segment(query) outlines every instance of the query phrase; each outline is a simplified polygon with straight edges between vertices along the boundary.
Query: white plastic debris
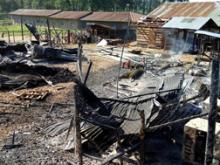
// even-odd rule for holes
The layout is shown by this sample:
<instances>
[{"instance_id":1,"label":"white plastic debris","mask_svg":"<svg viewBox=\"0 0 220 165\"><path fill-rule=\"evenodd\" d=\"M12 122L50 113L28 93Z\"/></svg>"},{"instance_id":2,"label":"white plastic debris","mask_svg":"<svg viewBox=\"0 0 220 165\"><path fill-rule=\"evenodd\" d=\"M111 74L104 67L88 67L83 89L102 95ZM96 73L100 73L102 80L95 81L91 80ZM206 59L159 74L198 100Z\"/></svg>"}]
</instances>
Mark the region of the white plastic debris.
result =
<instances>
[{"instance_id":1,"label":"white plastic debris","mask_svg":"<svg viewBox=\"0 0 220 165\"><path fill-rule=\"evenodd\" d=\"M99 47L105 46L109 44L108 43L105 39L103 39L96 45Z\"/></svg>"}]
</instances>

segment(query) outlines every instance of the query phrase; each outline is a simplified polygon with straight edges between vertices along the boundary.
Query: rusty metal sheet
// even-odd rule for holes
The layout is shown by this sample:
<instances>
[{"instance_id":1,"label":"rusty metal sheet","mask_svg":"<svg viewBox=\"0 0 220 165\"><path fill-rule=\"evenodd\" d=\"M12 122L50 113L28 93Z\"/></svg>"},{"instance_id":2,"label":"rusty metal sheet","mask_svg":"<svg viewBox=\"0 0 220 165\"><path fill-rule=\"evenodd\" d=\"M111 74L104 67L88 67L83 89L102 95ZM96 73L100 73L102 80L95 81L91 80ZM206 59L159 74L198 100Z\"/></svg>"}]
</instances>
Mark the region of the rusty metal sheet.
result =
<instances>
[{"instance_id":1,"label":"rusty metal sheet","mask_svg":"<svg viewBox=\"0 0 220 165\"><path fill-rule=\"evenodd\" d=\"M57 19L65 19L78 20L84 17L89 15L90 13L91 15L91 12L85 11L63 11L61 12L51 16L50 18Z\"/></svg>"},{"instance_id":2,"label":"rusty metal sheet","mask_svg":"<svg viewBox=\"0 0 220 165\"><path fill-rule=\"evenodd\" d=\"M157 8L148 14L147 17L159 17L165 19L169 19L173 17L183 16L186 17L207 17L217 8L219 8L219 5L214 2L196 2L192 3L188 2L183 2L179 3L165 3L161 5Z\"/></svg>"},{"instance_id":3,"label":"rusty metal sheet","mask_svg":"<svg viewBox=\"0 0 220 165\"><path fill-rule=\"evenodd\" d=\"M112 22L129 22L129 20L133 23L137 23L138 21L143 15L141 14L130 12L93 12L92 14L87 16L80 20L89 21Z\"/></svg>"},{"instance_id":4,"label":"rusty metal sheet","mask_svg":"<svg viewBox=\"0 0 220 165\"><path fill-rule=\"evenodd\" d=\"M62 10L54 10L38 9L19 9L17 10L16 10L12 12L9 13L9 15L24 16L33 16L44 17L48 17L61 11Z\"/></svg>"}]
</instances>

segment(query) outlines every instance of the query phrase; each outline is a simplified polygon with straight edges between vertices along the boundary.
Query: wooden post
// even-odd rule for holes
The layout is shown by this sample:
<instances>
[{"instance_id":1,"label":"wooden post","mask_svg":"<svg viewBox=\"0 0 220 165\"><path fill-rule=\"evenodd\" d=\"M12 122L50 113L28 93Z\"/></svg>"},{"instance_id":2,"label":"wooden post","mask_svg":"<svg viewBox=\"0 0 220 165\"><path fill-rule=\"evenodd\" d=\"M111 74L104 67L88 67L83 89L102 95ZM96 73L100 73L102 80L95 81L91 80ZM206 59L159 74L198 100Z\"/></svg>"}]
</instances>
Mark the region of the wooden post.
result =
<instances>
[{"instance_id":1,"label":"wooden post","mask_svg":"<svg viewBox=\"0 0 220 165\"><path fill-rule=\"evenodd\" d=\"M140 151L140 165L145 165L145 141L144 143L145 137L145 116L144 111L140 111L141 122L140 137L141 142Z\"/></svg>"},{"instance_id":2,"label":"wooden post","mask_svg":"<svg viewBox=\"0 0 220 165\"><path fill-rule=\"evenodd\" d=\"M22 16L20 21L21 23L21 30L22 40L24 40L24 36L23 23L23 19Z\"/></svg>"},{"instance_id":3,"label":"wooden post","mask_svg":"<svg viewBox=\"0 0 220 165\"><path fill-rule=\"evenodd\" d=\"M87 81L91 68L93 63L92 62L91 60L89 63L89 66L84 80L84 84L85 86Z\"/></svg>"},{"instance_id":4,"label":"wooden post","mask_svg":"<svg viewBox=\"0 0 220 165\"><path fill-rule=\"evenodd\" d=\"M63 29L61 33L62 35L62 41L61 41L63 45L64 43L64 38Z\"/></svg>"},{"instance_id":5,"label":"wooden post","mask_svg":"<svg viewBox=\"0 0 220 165\"><path fill-rule=\"evenodd\" d=\"M51 37L51 33L49 20L47 17L47 25L48 31L48 35L49 39L48 37L49 41L49 45L52 46Z\"/></svg>"},{"instance_id":6,"label":"wooden post","mask_svg":"<svg viewBox=\"0 0 220 165\"><path fill-rule=\"evenodd\" d=\"M48 38L47 31L48 30L44 29L44 40L47 40Z\"/></svg>"},{"instance_id":7,"label":"wooden post","mask_svg":"<svg viewBox=\"0 0 220 165\"><path fill-rule=\"evenodd\" d=\"M13 30L13 40L15 44L15 34Z\"/></svg>"},{"instance_id":8,"label":"wooden post","mask_svg":"<svg viewBox=\"0 0 220 165\"><path fill-rule=\"evenodd\" d=\"M205 165L211 165L212 163L213 157L213 153L215 141L215 130L217 111L217 105L218 91L219 73L219 57L215 57L212 62L212 66L211 81L211 86L210 103L210 111L208 117L208 129L206 143L205 160Z\"/></svg>"},{"instance_id":9,"label":"wooden post","mask_svg":"<svg viewBox=\"0 0 220 165\"><path fill-rule=\"evenodd\" d=\"M70 30L67 30L67 41L69 45L70 43Z\"/></svg>"},{"instance_id":10,"label":"wooden post","mask_svg":"<svg viewBox=\"0 0 220 165\"><path fill-rule=\"evenodd\" d=\"M78 39L78 62L77 63L79 75L81 82L83 82L83 78L82 67L82 49L81 36L79 36Z\"/></svg>"},{"instance_id":11,"label":"wooden post","mask_svg":"<svg viewBox=\"0 0 220 165\"><path fill-rule=\"evenodd\" d=\"M78 160L78 164L81 165L83 164L82 156L81 139L80 122L79 113L80 105L81 107L80 103L79 98L80 100L79 92L79 88L76 84L74 87L74 88L75 110L74 118L73 122L74 130L74 138L75 152L75 156Z\"/></svg>"},{"instance_id":12,"label":"wooden post","mask_svg":"<svg viewBox=\"0 0 220 165\"><path fill-rule=\"evenodd\" d=\"M8 42L10 43L11 42L10 37L10 31L8 31Z\"/></svg>"},{"instance_id":13,"label":"wooden post","mask_svg":"<svg viewBox=\"0 0 220 165\"><path fill-rule=\"evenodd\" d=\"M130 25L131 21L130 18L128 18L129 20L125 36L124 35L124 40L122 49L120 59L118 71L117 79L117 83L116 96L118 99L119 95L118 91L119 89L119 78L120 76L122 63L123 57L125 46L126 45L129 33Z\"/></svg>"},{"instance_id":14,"label":"wooden post","mask_svg":"<svg viewBox=\"0 0 220 165\"><path fill-rule=\"evenodd\" d=\"M30 41L32 40L32 35L33 34L29 33Z\"/></svg>"}]
</instances>

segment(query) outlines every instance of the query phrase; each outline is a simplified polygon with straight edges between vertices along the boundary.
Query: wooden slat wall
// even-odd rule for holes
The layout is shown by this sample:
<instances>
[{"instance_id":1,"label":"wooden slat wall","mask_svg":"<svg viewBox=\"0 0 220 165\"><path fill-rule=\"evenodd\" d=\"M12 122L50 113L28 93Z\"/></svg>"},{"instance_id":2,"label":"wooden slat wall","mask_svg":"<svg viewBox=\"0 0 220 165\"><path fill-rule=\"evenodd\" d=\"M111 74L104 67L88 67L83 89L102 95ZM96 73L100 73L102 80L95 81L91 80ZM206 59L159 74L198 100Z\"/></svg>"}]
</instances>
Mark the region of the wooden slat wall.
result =
<instances>
[{"instance_id":1,"label":"wooden slat wall","mask_svg":"<svg viewBox=\"0 0 220 165\"><path fill-rule=\"evenodd\" d=\"M163 30L160 28L156 28L142 27L138 27L137 32L137 39L138 45L139 45L150 48L157 48L161 49L164 48L164 37Z\"/></svg>"},{"instance_id":2,"label":"wooden slat wall","mask_svg":"<svg viewBox=\"0 0 220 165\"><path fill-rule=\"evenodd\" d=\"M166 21L156 20L151 20L147 19L146 22L139 23L137 29L137 41L138 45L143 47L154 48L163 49L164 47L165 42L165 38L164 33L162 27L165 22Z\"/></svg>"}]
</instances>

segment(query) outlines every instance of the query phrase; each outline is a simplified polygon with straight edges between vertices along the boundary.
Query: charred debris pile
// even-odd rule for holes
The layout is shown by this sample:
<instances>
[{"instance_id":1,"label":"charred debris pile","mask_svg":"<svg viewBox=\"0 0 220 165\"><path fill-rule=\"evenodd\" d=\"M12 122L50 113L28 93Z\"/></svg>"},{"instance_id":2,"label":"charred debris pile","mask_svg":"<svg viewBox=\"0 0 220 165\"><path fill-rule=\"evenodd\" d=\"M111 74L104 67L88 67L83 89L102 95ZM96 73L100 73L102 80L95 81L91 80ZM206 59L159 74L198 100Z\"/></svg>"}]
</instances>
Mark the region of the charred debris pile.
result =
<instances>
[{"instance_id":1,"label":"charred debris pile","mask_svg":"<svg viewBox=\"0 0 220 165\"><path fill-rule=\"evenodd\" d=\"M72 108L74 110L71 115L61 121L49 125L43 129L43 134L51 141L56 145L56 139L60 139L57 145L61 145L64 150L70 151L74 150L78 163L82 164L82 155L90 158L96 160L96 164L108 164L114 162L127 162L133 164L143 164L157 162L169 162L182 163L181 155L183 142L183 128L185 123L194 118L203 117L208 116L208 109L204 106L204 102L210 95L210 87L211 83L210 74L210 60L203 60L199 57L199 61L187 62L180 61L178 56L172 55L162 55L154 54L150 56L143 53L139 50L122 50L116 47L102 46L97 49L97 53L103 57L119 61L118 73L114 80L107 80L96 89L90 89L86 84L92 66L91 62L84 77L82 70L82 47L79 43L79 49L58 49L40 45L18 44L12 45L1 41L0 46L1 61L0 66L0 90L12 90L54 84L62 82L74 82L74 94L75 101ZM76 77L72 72L67 69L46 66L51 63L64 62L71 62L77 62L77 67L79 75Z\"/></svg>"},{"instance_id":2,"label":"charred debris pile","mask_svg":"<svg viewBox=\"0 0 220 165\"><path fill-rule=\"evenodd\" d=\"M101 88L91 90L81 81L75 81L76 85L74 90L75 102L75 112L72 118L68 120L53 124L45 128L45 133L52 139L60 136L67 135L68 139L63 141L63 148L66 150L74 150L80 162L82 160L81 155L97 160L97 164L108 164L112 162L124 162L129 162L133 164L138 164L142 161L142 164L165 161L178 163L182 162L181 155L181 150L184 124L191 119L201 117L207 116L208 110L203 107L203 101L209 97L210 93L209 63L203 62L199 64L188 62L182 62L176 57L169 56L165 57L156 55L152 56L138 55L133 53L134 51L125 52L120 58L120 51L115 47L113 48L103 47L98 49L100 55L109 58L120 61L119 74L113 81L106 81ZM169 148L155 149L160 145L168 144ZM69 137L73 126L75 134ZM164 142L163 139L168 139L176 142ZM151 145L148 141L152 141ZM176 151L177 155L173 155ZM96 90L99 95L96 95Z\"/></svg>"},{"instance_id":3,"label":"charred debris pile","mask_svg":"<svg viewBox=\"0 0 220 165\"><path fill-rule=\"evenodd\" d=\"M0 90L9 90L27 88L35 87L45 85L53 85L58 83L67 82L71 82L75 79L75 75L71 71L66 68L48 66L51 64L67 62L75 62L77 59L77 49L58 49L50 47L46 45L42 46L37 44L19 43L15 44L9 44L4 41L0 41Z\"/></svg>"}]
</instances>

